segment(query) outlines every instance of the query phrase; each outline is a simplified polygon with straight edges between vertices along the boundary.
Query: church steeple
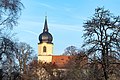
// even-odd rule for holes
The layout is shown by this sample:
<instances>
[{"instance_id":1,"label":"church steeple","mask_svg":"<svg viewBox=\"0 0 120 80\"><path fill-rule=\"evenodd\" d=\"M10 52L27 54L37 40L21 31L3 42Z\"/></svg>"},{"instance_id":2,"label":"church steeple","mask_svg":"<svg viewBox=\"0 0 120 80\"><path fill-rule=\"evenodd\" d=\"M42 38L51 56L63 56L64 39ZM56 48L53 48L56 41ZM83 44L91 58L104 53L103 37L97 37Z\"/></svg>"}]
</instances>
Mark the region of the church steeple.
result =
<instances>
[{"instance_id":1,"label":"church steeple","mask_svg":"<svg viewBox=\"0 0 120 80\"><path fill-rule=\"evenodd\" d=\"M43 31L39 36L39 39L40 43L44 43L43 42L47 43L51 43L52 44L53 37L52 36L49 32L48 30L47 17L46 15L45 17L45 21Z\"/></svg>"},{"instance_id":2,"label":"church steeple","mask_svg":"<svg viewBox=\"0 0 120 80\"><path fill-rule=\"evenodd\" d=\"M47 62L47 63L52 62L53 46L53 42L52 44L53 38L51 34L50 32L49 34L47 21L47 16L45 16L45 21L43 25L43 31L39 36L38 50L38 61Z\"/></svg>"},{"instance_id":3,"label":"church steeple","mask_svg":"<svg viewBox=\"0 0 120 80\"><path fill-rule=\"evenodd\" d=\"M43 32L48 32L48 28L47 21L47 16L45 16L45 20Z\"/></svg>"}]
</instances>

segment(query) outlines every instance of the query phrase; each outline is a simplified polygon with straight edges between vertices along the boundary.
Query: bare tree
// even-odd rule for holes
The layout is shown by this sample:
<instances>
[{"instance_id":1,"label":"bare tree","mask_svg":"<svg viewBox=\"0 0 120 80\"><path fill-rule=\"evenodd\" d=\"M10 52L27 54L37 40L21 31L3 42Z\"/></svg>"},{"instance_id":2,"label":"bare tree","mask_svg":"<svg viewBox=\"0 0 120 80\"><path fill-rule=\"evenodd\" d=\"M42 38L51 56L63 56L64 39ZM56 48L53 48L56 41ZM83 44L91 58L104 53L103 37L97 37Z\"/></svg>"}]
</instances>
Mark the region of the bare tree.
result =
<instances>
[{"instance_id":1,"label":"bare tree","mask_svg":"<svg viewBox=\"0 0 120 80\"><path fill-rule=\"evenodd\" d=\"M6 35L0 37L0 58L1 56L0 62L2 63L2 67L1 70L3 71L0 72L2 77L5 78L10 78L11 77L11 73L15 71L16 70L12 67L14 67L16 63L15 62L15 57L14 59L16 51L16 46L15 45L16 43L8 36L4 36Z\"/></svg>"},{"instance_id":2,"label":"bare tree","mask_svg":"<svg viewBox=\"0 0 120 80\"><path fill-rule=\"evenodd\" d=\"M71 46L67 47L64 51L63 55L76 55L77 53L77 48L74 46Z\"/></svg>"},{"instance_id":3,"label":"bare tree","mask_svg":"<svg viewBox=\"0 0 120 80\"><path fill-rule=\"evenodd\" d=\"M28 66L30 67L28 67L28 71L27 75L24 76L28 79L25 79L25 80L29 79L27 80L56 80L54 76L53 78L54 74L53 76L53 65L51 63L47 63L39 62L36 60L32 60L34 61L30 62Z\"/></svg>"},{"instance_id":4,"label":"bare tree","mask_svg":"<svg viewBox=\"0 0 120 80\"><path fill-rule=\"evenodd\" d=\"M17 25L17 21L19 17L21 14L21 10L23 7L23 5L20 0L0 0L0 61L3 61L0 63L3 63L3 67L1 68L0 69L0 79L2 80L2 78L5 78L3 75L5 75L2 73L4 73L8 74L8 67L9 69L9 75L6 76L11 76L11 73L13 69L11 68L15 67L14 53L16 52L15 44L17 44L9 37L10 38L3 36L2 35L1 30L5 29L6 28L12 29L14 25ZM7 69L5 72L5 68ZM7 78L5 79L9 78L10 77L6 77ZM7 65L6 67L4 66ZM7 32L6 30L5 32Z\"/></svg>"},{"instance_id":5,"label":"bare tree","mask_svg":"<svg viewBox=\"0 0 120 80\"><path fill-rule=\"evenodd\" d=\"M0 0L0 25L2 30L5 26L6 27L11 28L18 23L17 22L17 21L20 15L21 15L21 11L23 7L23 5L20 0Z\"/></svg>"},{"instance_id":6,"label":"bare tree","mask_svg":"<svg viewBox=\"0 0 120 80\"><path fill-rule=\"evenodd\" d=\"M61 78L61 80L87 80L88 79L87 74L87 63L88 61L86 53L85 55L85 50L81 50L77 49L78 48L74 46L70 46L66 48L64 54L62 55L69 55L70 56L69 59L68 63L66 65L66 70L61 72L61 71L58 71L59 75L58 74L59 78ZM63 75L61 76L62 75L60 74L64 74L64 77Z\"/></svg>"},{"instance_id":7,"label":"bare tree","mask_svg":"<svg viewBox=\"0 0 120 80\"><path fill-rule=\"evenodd\" d=\"M30 60L31 58L32 60L32 55L34 51L33 51L32 47L28 44L23 42L19 42L21 43L18 43L17 48L18 52L17 50L16 57L19 63L20 73L22 73L26 74L27 69L27 65Z\"/></svg>"},{"instance_id":8,"label":"bare tree","mask_svg":"<svg viewBox=\"0 0 120 80\"><path fill-rule=\"evenodd\" d=\"M101 59L102 68L104 73L104 79L107 80L109 79L109 68L110 64L112 64L108 57L110 54L115 55L116 58L119 58L120 56L120 17L118 16L113 16L110 12L109 10L105 10L104 8L99 8L99 6L96 10L95 8L95 13L91 19L86 21L86 23L84 23L84 28L85 34L84 32L83 36L85 40L85 42L83 46L84 48L85 46L88 50L87 53L90 54L96 54L99 58L100 59Z\"/></svg>"}]
</instances>

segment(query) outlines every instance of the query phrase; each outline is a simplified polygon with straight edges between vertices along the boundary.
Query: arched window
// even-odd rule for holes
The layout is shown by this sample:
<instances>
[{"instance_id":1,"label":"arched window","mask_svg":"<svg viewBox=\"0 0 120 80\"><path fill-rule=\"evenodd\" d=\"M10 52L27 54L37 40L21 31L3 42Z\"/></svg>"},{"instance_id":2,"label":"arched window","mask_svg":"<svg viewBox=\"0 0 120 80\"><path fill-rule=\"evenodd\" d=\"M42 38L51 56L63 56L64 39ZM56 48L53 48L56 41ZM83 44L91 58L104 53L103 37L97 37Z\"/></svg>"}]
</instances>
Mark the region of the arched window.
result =
<instances>
[{"instance_id":1,"label":"arched window","mask_svg":"<svg viewBox=\"0 0 120 80\"><path fill-rule=\"evenodd\" d=\"M43 47L43 52L46 52L46 46Z\"/></svg>"}]
</instances>

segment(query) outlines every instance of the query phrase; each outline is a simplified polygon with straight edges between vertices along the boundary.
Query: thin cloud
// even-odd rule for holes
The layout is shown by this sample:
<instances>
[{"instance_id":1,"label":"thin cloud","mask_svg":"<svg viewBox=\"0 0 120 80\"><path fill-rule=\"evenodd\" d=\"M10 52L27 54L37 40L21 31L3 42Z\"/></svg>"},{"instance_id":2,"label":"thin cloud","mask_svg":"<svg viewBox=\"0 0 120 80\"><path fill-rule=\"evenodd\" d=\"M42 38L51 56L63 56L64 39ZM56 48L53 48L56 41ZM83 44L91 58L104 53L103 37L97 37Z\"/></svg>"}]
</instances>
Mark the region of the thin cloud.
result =
<instances>
[{"instance_id":1,"label":"thin cloud","mask_svg":"<svg viewBox=\"0 0 120 80\"><path fill-rule=\"evenodd\" d=\"M89 19L87 17L74 15L75 16L70 16L76 19L85 20Z\"/></svg>"},{"instance_id":2,"label":"thin cloud","mask_svg":"<svg viewBox=\"0 0 120 80\"><path fill-rule=\"evenodd\" d=\"M36 36L38 36L38 33L32 32L34 31L26 30L22 30L22 31L30 33Z\"/></svg>"},{"instance_id":3,"label":"thin cloud","mask_svg":"<svg viewBox=\"0 0 120 80\"><path fill-rule=\"evenodd\" d=\"M49 27L59 28L59 29L70 30L70 31L82 31L83 30L83 28L81 28L82 26L81 25L52 24L52 23L49 23ZM24 21L25 23L23 23L25 25L30 27L31 26L31 29L32 27L34 28L33 26L37 26L39 28L39 27L42 27L43 28L43 23L40 23L40 22L34 22L34 21ZM28 32L34 34L34 35L39 35L36 33L30 30L22 30L26 32ZM33 25L33 26L30 25ZM22 22L21 22L22 23Z\"/></svg>"},{"instance_id":4,"label":"thin cloud","mask_svg":"<svg viewBox=\"0 0 120 80\"><path fill-rule=\"evenodd\" d=\"M51 9L55 9L56 8L52 6L44 3L40 3L40 5Z\"/></svg>"},{"instance_id":5,"label":"thin cloud","mask_svg":"<svg viewBox=\"0 0 120 80\"><path fill-rule=\"evenodd\" d=\"M64 10L67 12L72 12L73 8L64 7Z\"/></svg>"},{"instance_id":6,"label":"thin cloud","mask_svg":"<svg viewBox=\"0 0 120 80\"><path fill-rule=\"evenodd\" d=\"M59 28L61 29L73 31L77 31L81 32L83 29L83 27L82 29L80 25L67 25L55 24L50 24L52 27Z\"/></svg>"}]
</instances>

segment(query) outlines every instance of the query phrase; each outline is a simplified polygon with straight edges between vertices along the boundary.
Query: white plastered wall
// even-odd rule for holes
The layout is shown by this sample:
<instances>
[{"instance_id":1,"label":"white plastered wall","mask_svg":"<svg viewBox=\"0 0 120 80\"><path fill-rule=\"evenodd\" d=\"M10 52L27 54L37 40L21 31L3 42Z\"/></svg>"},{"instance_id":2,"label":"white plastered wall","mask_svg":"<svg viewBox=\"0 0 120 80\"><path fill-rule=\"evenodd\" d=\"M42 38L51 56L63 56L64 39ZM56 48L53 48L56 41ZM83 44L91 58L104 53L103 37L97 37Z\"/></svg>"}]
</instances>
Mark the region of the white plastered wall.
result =
<instances>
[{"instance_id":1,"label":"white plastered wall","mask_svg":"<svg viewBox=\"0 0 120 80\"><path fill-rule=\"evenodd\" d=\"M53 50L53 44L47 43L41 43L39 44L38 45L38 60L44 62L52 62L52 58ZM43 48L45 45L46 49L46 52L43 52Z\"/></svg>"}]
</instances>

